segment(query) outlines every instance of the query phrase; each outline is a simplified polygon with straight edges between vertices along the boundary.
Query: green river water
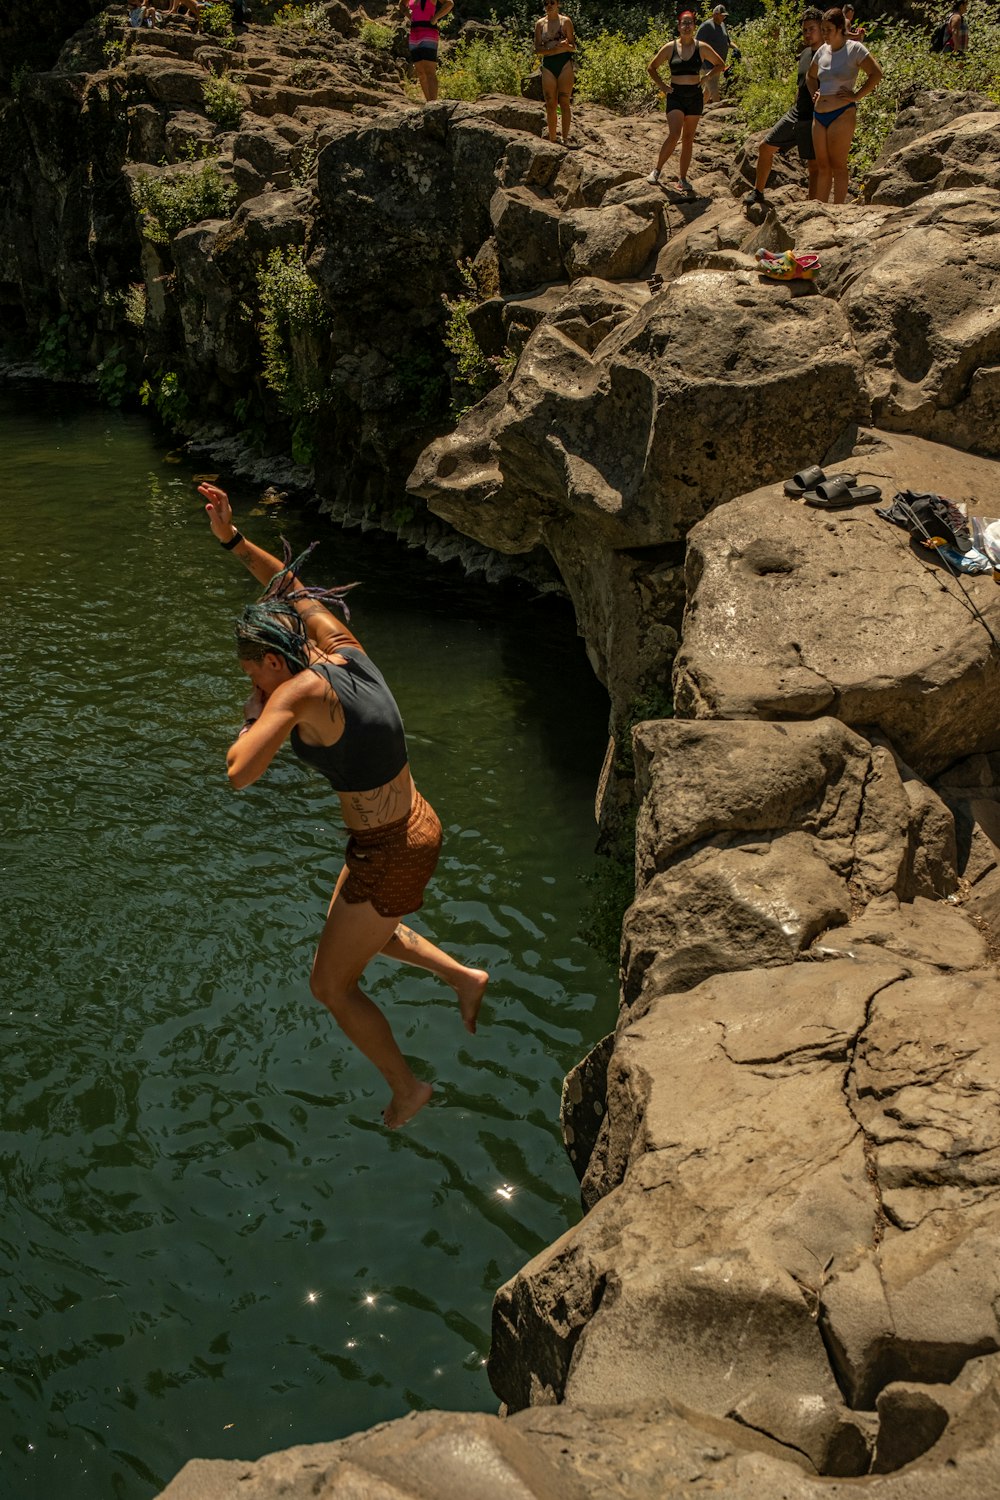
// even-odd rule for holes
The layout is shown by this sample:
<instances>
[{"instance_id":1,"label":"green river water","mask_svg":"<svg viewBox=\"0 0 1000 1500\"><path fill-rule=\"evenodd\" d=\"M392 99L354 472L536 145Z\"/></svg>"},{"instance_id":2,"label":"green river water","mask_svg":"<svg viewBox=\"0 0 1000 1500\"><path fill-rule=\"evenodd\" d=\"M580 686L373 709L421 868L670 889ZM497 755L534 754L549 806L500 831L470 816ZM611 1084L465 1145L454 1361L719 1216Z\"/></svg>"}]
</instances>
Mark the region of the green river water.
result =
<instances>
[{"instance_id":1,"label":"green river water","mask_svg":"<svg viewBox=\"0 0 1000 1500\"><path fill-rule=\"evenodd\" d=\"M234 795L223 762L248 687L233 657L232 618L254 593L249 577L212 540L191 477L209 466L170 462L147 424L47 392L0 392L2 613L3 975L0 1493L8 1497L138 1500L155 1494L191 1456L249 1458L282 1446L329 1440L417 1408L496 1409L484 1370L493 1292L506 1278L580 1216L577 1184L558 1137L560 1079L616 1018L615 975L577 936L593 859L592 797L604 749L606 710L565 606L487 589L373 534L342 533L313 512L258 509L256 496L231 485L238 521L265 545L323 539L308 572L313 582L360 580L351 621L401 701L415 778L445 824L445 853L415 926L494 976L477 1037L463 1032L450 992L431 976L379 959L369 970L369 992L387 1009L403 1050L437 1092L408 1129L391 1135L379 1123L386 1087L309 995L306 976L343 847L333 794L285 750L259 784Z\"/></svg>"}]
</instances>

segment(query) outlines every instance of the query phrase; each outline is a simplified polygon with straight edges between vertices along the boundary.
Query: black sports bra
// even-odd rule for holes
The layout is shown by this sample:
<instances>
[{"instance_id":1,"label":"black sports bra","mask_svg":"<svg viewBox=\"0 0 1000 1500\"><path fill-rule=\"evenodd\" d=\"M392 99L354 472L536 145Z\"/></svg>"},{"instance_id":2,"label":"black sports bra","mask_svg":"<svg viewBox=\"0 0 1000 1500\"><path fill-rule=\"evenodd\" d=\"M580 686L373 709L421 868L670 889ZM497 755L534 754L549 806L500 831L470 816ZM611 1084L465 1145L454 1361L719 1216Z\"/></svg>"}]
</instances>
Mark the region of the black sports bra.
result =
<instances>
[{"instance_id":1,"label":"black sports bra","mask_svg":"<svg viewBox=\"0 0 1000 1500\"><path fill-rule=\"evenodd\" d=\"M313 745L303 741L296 726L291 730L290 743L296 756L320 771L338 792L371 791L392 781L407 764L407 755L404 728L398 707L378 668L359 647L339 647L337 653L345 658L347 666L331 661L313 664L310 669L323 678L336 692L345 716L345 729L340 739L333 745Z\"/></svg>"},{"instance_id":2,"label":"black sports bra","mask_svg":"<svg viewBox=\"0 0 1000 1500\"><path fill-rule=\"evenodd\" d=\"M669 69L672 76L678 76L696 74L700 74L701 63L700 44L695 43L693 53L686 59L680 59L679 55L680 43L675 41L673 54L669 61Z\"/></svg>"}]
</instances>

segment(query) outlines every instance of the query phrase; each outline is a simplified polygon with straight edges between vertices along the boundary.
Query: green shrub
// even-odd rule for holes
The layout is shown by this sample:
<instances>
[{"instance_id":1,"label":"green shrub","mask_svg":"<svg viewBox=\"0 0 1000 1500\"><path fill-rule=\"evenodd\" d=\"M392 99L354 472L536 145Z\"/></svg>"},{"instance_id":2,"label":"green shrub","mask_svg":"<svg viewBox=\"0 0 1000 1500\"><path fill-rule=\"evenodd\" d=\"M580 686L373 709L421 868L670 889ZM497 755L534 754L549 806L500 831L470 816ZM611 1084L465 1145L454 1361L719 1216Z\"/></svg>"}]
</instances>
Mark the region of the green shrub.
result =
<instances>
[{"instance_id":1,"label":"green shrub","mask_svg":"<svg viewBox=\"0 0 1000 1500\"><path fill-rule=\"evenodd\" d=\"M366 20L362 24L360 31L360 39L362 43L379 51L388 51L392 49L397 34L397 28L370 20Z\"/></svg>"},{"instance_id":2,"label":"green shrub","mask_svg":"<svg viewBox=\"0 0 1000 1500\"><path fill-rule=\"evenodd\" d=\"M576 90L579 99L596 103L612 109L629 110L652 98L654 86L648 75L648 65L659 50L672 35L672 30L650 21L646 32L640 38L630 41L620 34L602 31L594 39L580 43Z\"/></svg>"},{"instance_id":3,"label":"green shrub","mask_svg":"<svg viewBox=\"0 0 1000 1500\"><path fill-rule=\"evenodd\" d=\"M258 331L263 357L263 374L266 385L277 394L282 410L296 418L316 411L324 383L318 372L319 338L330 322L318 287L307 272L302 247L290 247L285 250L273 249L257 278L261 315ZM297 426L296 433L300 447L306 439Z\"/></svg>"},{"instance_id":4,"label":"green shrub","mask_svg":"<svg viewBox=\"0 0 1000 1500\"><path fill-rule=\"evenodd\" d=\"M44 373L54 378L62 378L79 372L79 361L71 351L69 342L71 323L70 315L64 311L56 319L42 318L39 329L39 338L34 351L34 357Z\"/></svg>"},{"instance_id":5,"label":"green shrub","mask_svg":"<svg viewBox=\"0 0 1000 1500\"><path fill-rule=\"evenodd\" d=\"M225 129L235 129L239 126L246 103L245 92L225 72L218 76L212 76L205 81L203 88L206 113L208 117Z\"/></svg>"},{"instance_id":6,"label":"green shrub","mask_svg":"<svg viewBox=\"0 0 1000 1500\"><path fill-rule=\"evenodd\" d=\"M142 406L152 406L166 426L173 428L180 426L188 415L190 408L190 402L182 386L180 374L173 371L164 371L161 367L152 381L143 381L138 390Z\"/></svg>"},{"instance_id":7,"label":"green shrub","mask_svg":"<svg viewBox=\"0 0 1000 1500\"><path fill-rule=\"evenodd\" d=\"M97 366L96 373L97 386L102 400L108 405L116 409L121 406L127 391L127 365L120 358L122 350L117 346L110 350Z\"/></svg>"},{"instance_id":8,"label":"green shrub","mask_svg":"<svg viewBox=\"0 0 1000 1500\"><path fill-rule=\"evenodd\" d=\"M308 30L314 32L323 32L331 30L330 21L321 4L308 4L303 7L293 4L287 4L275 13L272 18L272 24L279 27Z\"/></svg>"},{"instance_id":9,"label":"green shrub","mask_svg":"<svg viewBox=\"0 0 1000 1500\"><path fill-rule=\"evenodd\" d=\"M732 66L730 92L739 101L743 137L772 125L790 108L795 94L798 56L802 49L801 18L803 6L790 0L763 0L764 14L744 23L739 29L738 44L742 59Z\"/></svg>"},{"instance_id":10,"label":"green shrub","mask_svg":"<svg viewBox=\"0 0 1000 1500\"><path fill-rule=\"evenodd\" d=\"M443 298L447 314L443 342L453 357L451 416L456 422L500 381L503 356L492 358L485 355L476 341L469 318L469 312L495 290L478 278L471 261L459 262L458 269L466 290L457 298Z\"/></svg>"},{"instance_id":11,"label":"green shrub","mask_svg":"<svg viewBox=\"0 0 1000 1500\"><path fill-rule=\"evenodd\" d=\"M475 101L481 94L503 93L520 97L522 80L532 72L534 64L531 41L505 30L492 38L477 37L467 42L458 43L439 68L438 77L441 97Z\"/></svg>"},{"instance_id":12,"label":"green shrub","mask_svg":"<svg viewBox=\"0 0 1000 1500\"><path fill-rule=\"evenodd\" d=\"M132 283L123 293L121 299L122 313L126 322L136 328L140 329L144 327L147 305L147 293L144 283Z\"/></svg>"},{"instance_id":13,"label":"green shrub","mask_svg":"<svg viewBox=\"0 0 1000 1500\"><path fill-rule=\"evenodd\" d=\"M235 189L225 181L218 167L213 163L206 163L197 171L147 173L132 179L132 192L135 203L147 217L146 236L155 242L167 242L188 226L209 218L229 218L236 198Z\"/></svg>"},{"instance_id":14,"label":"green shrub","mask_svg":"<svg viewBox=\"0 0 1000 1500\"><path fill-rule=\"evenodd\" d=\"M225 47L235 47L236 39L232 29L232 10L228 4L213 3L202 6L199 17L201 28L204 32L219 39Z\"/></svg>"}]
</instances>

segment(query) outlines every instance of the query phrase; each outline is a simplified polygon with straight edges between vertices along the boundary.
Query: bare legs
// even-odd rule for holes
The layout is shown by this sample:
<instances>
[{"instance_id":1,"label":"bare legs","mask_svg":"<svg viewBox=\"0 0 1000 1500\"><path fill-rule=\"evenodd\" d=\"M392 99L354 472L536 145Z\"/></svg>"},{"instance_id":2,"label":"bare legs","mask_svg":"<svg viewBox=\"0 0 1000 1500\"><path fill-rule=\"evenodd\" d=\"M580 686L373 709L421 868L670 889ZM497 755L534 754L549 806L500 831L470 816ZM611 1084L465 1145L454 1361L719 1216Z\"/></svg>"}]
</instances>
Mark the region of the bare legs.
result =
<instances>
[{"instance_id":1,"label":"bare legs","mask_svg":"<svg viewBox=\"0 0 1000 1500\"><path fill-rule=\"evenodd\" d=\"M434 102L438 97L437 63L429 60L415 61L413 66L424 97L425 102Z\"/></svg>"},{"instance_id":2,"label":"bare legs","mask_svg":"<svg viewBox=\"0 0 1000 1500\"><path fill-rule=\"evenodd\" d=\"M768 181L775 157L779 150L777 146L762 144L759 149L755 172L754 190L759 194L763 194ZM808 179L809 185L807 197L811 200L818 198L817 183L819 172L819 164L815 158L807 163Z\"/></svg>"},{"instance_id":3,"label":"bare legs","mask_svg":"<svg viewBox=\"0 0 1000 1500\"><path fill-rule=\"evenodd\" d=\"M697 130L700 116L686 116L679 110L670 110L667 115L668 127L668 135L661 148L656 167L657 172L661 171L672 155L679 141L681 145L679 160L679 177L685 181L692 157L694 140Z\"/></svg>"},{"instance_id":4,"label":"bare legs","mask_svg":"<svg viewBox=\"0 0 1000 1500\"><path fill-rule=\"evenodd\" d=\"M813 122L813 143L816 159L816 173L815 198L824 203L829 200L832 187L834 205L846 202L848 183L848 156L856 125L857 113L856 108L849 108L827 127Z\"/></svg>"},{"instance_id":5,"label":"bare legs","mask_svg":"<svg viewBox=\"0 0 1000 1500\"><path fill-rule=\"evenodd\" d=\"M382 1117L389 1128L398 1128L411 1118L431 1099L432 1087L417 1078L402 1055L386 1018L360 987L359 980L367 963L378 951L436 973L455 990L465 1028L474 1033L479 1009L488 978L486 971L469 969L392 917L382 917L369 902L348 904L338 897L347 873L345 868L338 879L313 964L310 985L313 995L329 1010L350 1041L378 1068L393 1093Z\"/></svg>"},{"instance_id":6,"label":"bare legs","mask_svg":"<svg viewBox=\"0 0 1000 1500\"><path fill-rule=\"evenodd\" d=\"M571 135L572 119L571 99L574 80L574 64L566 63L557 77L550 69L542 67L542 82L548 138L551 142L557 141L557 110L560 117L562 139L564 144L568 144Z\"/></svg>"}]
</instances>

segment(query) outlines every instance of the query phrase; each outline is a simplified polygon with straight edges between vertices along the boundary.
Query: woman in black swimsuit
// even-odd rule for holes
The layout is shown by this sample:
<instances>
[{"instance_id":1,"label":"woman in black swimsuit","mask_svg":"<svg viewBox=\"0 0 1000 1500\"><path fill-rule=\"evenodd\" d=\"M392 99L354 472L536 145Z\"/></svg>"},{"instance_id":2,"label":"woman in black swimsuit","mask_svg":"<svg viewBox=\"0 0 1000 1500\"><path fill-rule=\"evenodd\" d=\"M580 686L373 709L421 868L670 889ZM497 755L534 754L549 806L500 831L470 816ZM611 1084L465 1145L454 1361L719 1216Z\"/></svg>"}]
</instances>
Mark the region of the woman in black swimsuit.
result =
<instances>
[{"instance_id":1,"label":"woman in black swimsuit","mask_svg":"<svg viewBox=\"0 0 1000 1500\"><path fill-rule=\"evenodd\" d=\"M368 962L379 952L434 972L455 990L464 1027L473 1033L488 977L484 970L469 969L400 922L399 917L418 909L441 850L441 828L437 817L416 791L410 772L400 714L387 685L352 633L320 602L323 597L342 604L343 590L304 590L292 569L244 538L234 525L226 492L208 483L200 485L213 534L267 590L259 603L246 609L236 627L239 663L253 685L245 725L227 753L230 785L241 790L261 777L287 738L298 757L316 766L336 790L350 838L314 960L310 984L313 995L329 1009L345 1034L377 1066L393 1092L382 1118L391 1129L404 1125L429 1099L433 1090L410 1070L381 1011L360 989L359 980Z\"/></svg>"},{"instance_id":2,"label":"woman in black swimsuit","mask_svg":"<svg viewBox=\"0 0 1000 1500\"><path fill-rule=\"evenodd\" d=\"M665 45L654 58L647 71L659 90L667 95L668 135L661 148L656 166L648 175L648 182L659 183L662 170L680 141L678 189L687 196L693 196L693 190L687 177L692 155L694 138L704 106L703 85L718 77L725 68L725 62L708 43L696 41L694 13L685 10L679 18L679 37ZM664 63L669 63L670 83L666 85L659 72ZM702 63L710 64L710 71L702 75Z\"/></svg>"},{"instance_id":3,"label":"woman in black swimsuit","mask_svg":"<svg viewBox=\"0 0 1000 1500\"><path fill-rule=\"evenodd\" d=\"M569 18L559 13L559 0L545 0L545 15L536 22L534 34L534 52L541 57L542 81L549 141L556 141L557 107L560 114L563 144L569 147L572 121L571 112L571 99L574 82L575 35L573 25Z\"/></svg>"}]
</instances>

